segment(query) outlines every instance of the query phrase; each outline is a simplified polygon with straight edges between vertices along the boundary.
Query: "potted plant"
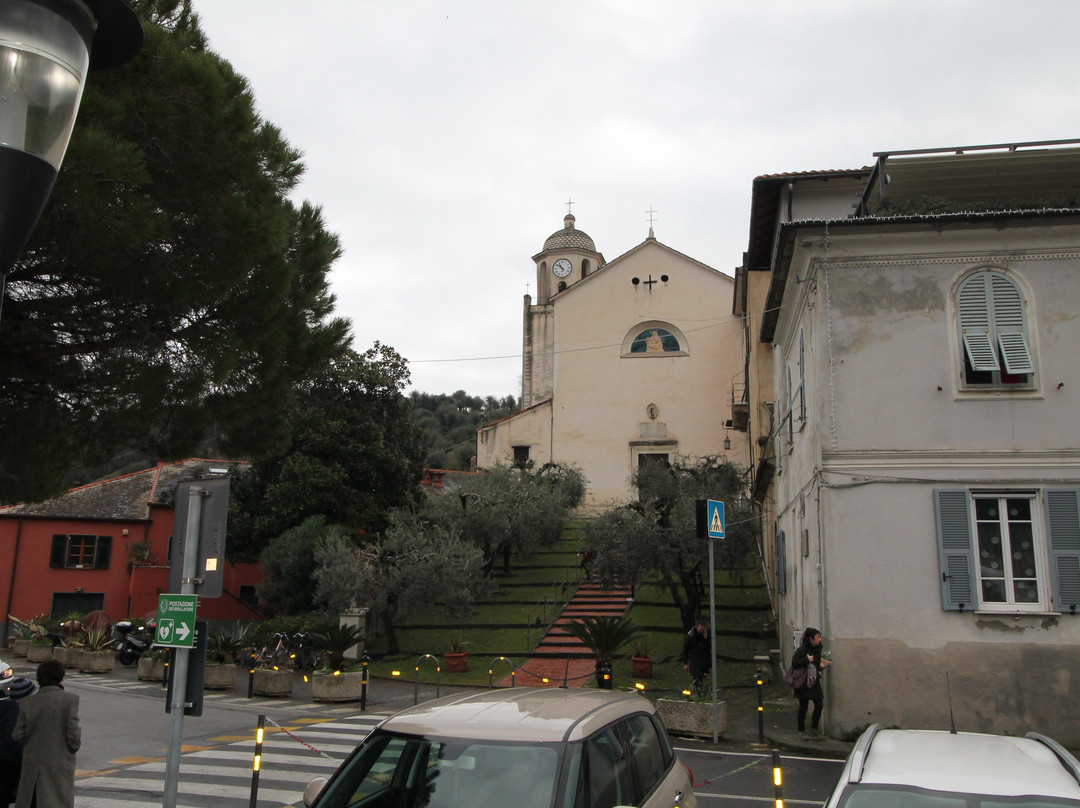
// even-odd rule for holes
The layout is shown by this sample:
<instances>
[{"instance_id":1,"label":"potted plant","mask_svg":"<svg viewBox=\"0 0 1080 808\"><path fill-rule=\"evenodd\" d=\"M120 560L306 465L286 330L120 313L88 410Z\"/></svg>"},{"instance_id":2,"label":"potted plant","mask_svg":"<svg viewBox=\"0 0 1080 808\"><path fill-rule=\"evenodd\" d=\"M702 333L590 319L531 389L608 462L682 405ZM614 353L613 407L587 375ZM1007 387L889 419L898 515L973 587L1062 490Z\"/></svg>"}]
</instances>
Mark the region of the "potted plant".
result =
<instances>
[{"instance_id":1,"label":"potted plant","mask_svg":"<svg viewBox=\"0 0 1080 808\"><path fill-rule=\"evenodd\" d=\"M600 616L595 618L586 616L577 621L568 623L563 627L569 634L582 642L595 655L597 687L611 689L611 681L604 678L606 673L610 671L612 658L628 643L642 636L637 624L627 617Z\"/></svg>"},{"instance_id":2,"label":"potted plant","mask_svg":"<svg viewBox=\"0 0 1080 808\"><path fill-rule=\"evenodd\" d=\"M27 662L34 663L39 663L52 659L53 655L53 643L51 638L43 634L35 634L30 640L26 656Z\"/></svg>"},{"instance_id":3,"label":"potted plant","mask_svg":"<svg viewBox=\"0 0 1080 808\"><path fill-rule=\"evenodd\" d=\"M30 627L29 623L20 620L10 615L7 617L14 627L14 637L11 643L12 652L15 656L26 657L30 642L34 635L34 631Z\"/></svg>"},{"instance_id":4,"label":"potted plant","mask_svg":"<svg viewBox=\"0 0 1080 808\"><path fill-rule=\"evenodd\" d=\"M468 667L468 654L467 647L469 643L463 640L462 632L458 631L456 639L452 639L444 656L444 662L445 670L449 673L463 673L467 671Z\"/></svg>"},{"instance_id":5,"label":"potted plant","mask_svg":"<svg viewBox=\"0 0 1080 808\"><path fill-rule=\"evenodd\" d=\"M216 626L209 632L203 687L207 690L227 690L235 687L236 675L236 658L246 636L248 626L237 621L231 629L223 626Z\"/></svg>"},{"instance_id":6,"label":"potted plant","mask_svg":"<svg viewBox=\"0 0 1080 808\"><path fill-rule=\"evenodd\" d=\"M650 655L648 645L648 639L644 637L635 641L631 661L631 672L633 677L638 678L652 678L653 674L653 661Z\"/></svg>"},{"instance_id":7,"label":"potted plant","mask_svg":"<svg viewBox=\"0 0 1080 808\"><path fill-rule=\"evenodd\" d=\"M112 639L105 628L91 628L86 631L82 644L82 651L79 655L77 667L80 672L91 673L106 673L114 670L115 662Z\"/></svg>"},{"instance_id":8,"label":"potted plant","mask_svg":"<svg viewBox=\"0 0 1080 808\"><path fill-rule=\"evenodd\" d=\"M321 702L338 702L359 701L362 695L363 671L350 669L354 664L344 658L349 649L359 644L363 637L363 632L355 625L337 625L328 627L316 636L316 640L326 652L326 667L312 674L311 681L313 700Z\"/></svg>"},{"instance_id":9,"label":"potted plant","mask_svg":"<svg viewBox=\"0 0 1080 808\"><path fill-rule=\"evenodd\" d=\"M147 681L164 681L165 675L165 664L169 654L166 648L151 647L140 655L137 665L137 679Z\"/></svg>"},{"instance_id":10,"label":"potted plant","mask_svg":"<svg viewBox=\"0 0 1080 808\"><path fill-rule=\"evenodd\" d=\"M658 698L656 704L658 713L665 727L673 734L696 736L711 736L713 731L713 701L695 697L690 690L684 690L682 699ZM722 734L726 729L726 703L722 701L717 704L718 726L718 733Z\"/></svg>"}]
</instances>

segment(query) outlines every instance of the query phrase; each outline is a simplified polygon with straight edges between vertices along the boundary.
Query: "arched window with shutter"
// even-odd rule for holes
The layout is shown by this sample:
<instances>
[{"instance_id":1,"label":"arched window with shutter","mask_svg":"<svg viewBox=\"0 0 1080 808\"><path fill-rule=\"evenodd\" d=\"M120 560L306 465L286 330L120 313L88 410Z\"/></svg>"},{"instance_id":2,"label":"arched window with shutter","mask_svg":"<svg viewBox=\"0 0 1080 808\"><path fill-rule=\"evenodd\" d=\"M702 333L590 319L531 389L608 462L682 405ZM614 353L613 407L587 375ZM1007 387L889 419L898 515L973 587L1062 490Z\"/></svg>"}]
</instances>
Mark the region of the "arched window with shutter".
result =
<instances>
[{"instance_id":1,"label":"arched window with shutter","mask_svg":"<svg viewBox=\"0 0 1080 808\"><path fill-rule=\"evenodd\" d=\"M1016 281L1002 271L984 268L970 275L959 285L956 295L957 324L963 363L963 385L968 388L1029 388L1033 386L1035 370L1025 295Z\"/></svg>"}]
</instances>

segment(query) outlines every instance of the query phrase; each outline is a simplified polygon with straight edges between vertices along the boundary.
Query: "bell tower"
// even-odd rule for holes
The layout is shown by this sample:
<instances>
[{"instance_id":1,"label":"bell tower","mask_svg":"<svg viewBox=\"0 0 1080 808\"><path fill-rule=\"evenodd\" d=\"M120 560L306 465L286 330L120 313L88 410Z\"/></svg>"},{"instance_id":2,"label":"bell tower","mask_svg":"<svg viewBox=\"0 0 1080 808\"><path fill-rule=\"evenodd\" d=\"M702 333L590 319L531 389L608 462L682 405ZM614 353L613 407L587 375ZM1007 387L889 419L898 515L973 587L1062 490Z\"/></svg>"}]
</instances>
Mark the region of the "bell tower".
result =
<instances>
[{"instance_id":1,"label":"bell tower","mask_svg":"<svg viewBox=\"0 0 1080 808\"><path fill-rule=\"evenodd\" d=\"M564 218L564 227L546 238L542 251L533 256L536 267L537 291L535 303L529 294L525 294L523 336L522 407L526 408L552 397L554 370L554 330L557 296L604 266L604 258L596 249L592 238L575 227L576 219L569 211Z\"/></svg>"}]
</instances>

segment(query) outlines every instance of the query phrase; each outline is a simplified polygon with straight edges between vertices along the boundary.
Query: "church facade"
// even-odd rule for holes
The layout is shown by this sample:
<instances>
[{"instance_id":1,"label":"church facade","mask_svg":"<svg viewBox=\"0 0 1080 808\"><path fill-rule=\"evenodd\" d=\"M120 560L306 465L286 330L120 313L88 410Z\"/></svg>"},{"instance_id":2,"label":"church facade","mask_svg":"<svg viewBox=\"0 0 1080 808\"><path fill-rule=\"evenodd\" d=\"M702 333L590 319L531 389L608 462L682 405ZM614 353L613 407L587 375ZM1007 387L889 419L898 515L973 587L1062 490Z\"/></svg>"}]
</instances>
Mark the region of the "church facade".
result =
<instances>
[{"instance_id":1,"label":"church facade","mask_svg":"<svg viewBox=\"0 0 1080 808\"><path fill-rule=\"evenodd\" d=\"M590 505L601 506L633 498L632 476L643 464L720 454L745 467L747 460L746 436L730 427L733 390L742 388L744 352L742 324L730 314L734 279L657 241L650 227L648 239L608 263L587 234L577 229L574 215L566 215L563 228L550 235L534 258L537 296L525 295L523 316L522 411L481 428L477 436L477 469L500 465L539 466L547 462L577 465L588 479Z\"/></svg>"}]
</instances>

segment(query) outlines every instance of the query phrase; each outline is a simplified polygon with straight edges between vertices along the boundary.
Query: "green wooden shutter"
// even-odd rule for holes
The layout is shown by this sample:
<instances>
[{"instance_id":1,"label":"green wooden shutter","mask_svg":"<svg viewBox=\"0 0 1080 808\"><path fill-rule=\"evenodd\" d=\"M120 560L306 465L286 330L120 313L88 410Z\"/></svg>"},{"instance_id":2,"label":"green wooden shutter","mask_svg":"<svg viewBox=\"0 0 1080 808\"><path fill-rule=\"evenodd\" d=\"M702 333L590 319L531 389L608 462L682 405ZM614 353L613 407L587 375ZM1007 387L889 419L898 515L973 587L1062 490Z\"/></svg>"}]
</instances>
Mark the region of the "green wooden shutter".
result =
<instances>
[{"instance_id":1,"label":"green wooden shutter","mask_svg":"<svg viewBox=\"0 0 1080 808\"><path fill-rule=\"evenodd\" d=\"M972 540L969 510L969 496L966 490L942 490L934 490L935 512L941 576L942 606L944 610L956 610L973 609L977 606L976 599L975 557Z\"/></svg>"},{"instance_id":2,"label":"green wooden shutter","mask_svg":"<svg viewBox=\"0 0 1080 808\"><path fill-rule=\"evenodd\" d=\"M109 567L111 550L112 536L98 536L96 541L94 569L104 569Z\"/></svg>"},{"instance_id":3,"label":"green wooden shutter","mask_svg":"<svg viewBox=\"0 0 1080 808\"><path fill-rule=\"evenodd\" d=\"M50 559L50 568L64 568L66 563L67 541L67 535L53 534L52 541Z\"/></svg>"},{"instance_id":4,"label":"green wooden shutter","mask_svg":"<svg viewBox=\"0 0 1080 808\"><path fill-rule=\"evenodd\" d=\"M1049 539L1052 595L1056 611L1075 613L1080 606L1080 491L1072 489L1049 489L1045 495L1046 517Z\"/></svg>"}]
</instances>

